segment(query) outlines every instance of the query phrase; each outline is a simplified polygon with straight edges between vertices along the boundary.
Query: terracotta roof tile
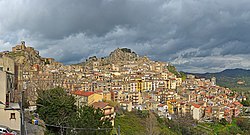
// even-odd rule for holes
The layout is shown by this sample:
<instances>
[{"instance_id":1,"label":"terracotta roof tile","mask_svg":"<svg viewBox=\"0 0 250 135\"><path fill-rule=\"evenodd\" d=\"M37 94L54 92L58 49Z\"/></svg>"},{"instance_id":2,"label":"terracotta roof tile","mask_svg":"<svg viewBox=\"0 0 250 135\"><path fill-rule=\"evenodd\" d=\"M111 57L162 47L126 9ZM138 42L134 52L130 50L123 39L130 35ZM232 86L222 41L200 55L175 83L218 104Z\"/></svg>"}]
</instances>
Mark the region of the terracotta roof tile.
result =
<instances>
[{"instance_id":1,"label":"terracotta roof tile","mask_svg":"<svg viewBox=\"0 0 250 135\"><path fill-rule=\"evenodd\" d=\"M97 109L98 108L102 109L108 105L110 103L102 102L95 102L91 105L93 105L93 107Z\"/></svg>"},{"instance_id":2,"label":"terracotta roof tile","mask_svg":"<svg viewBox=\"0 0 250 135\"><path fill-rule=\"evenodd\" d=\"M93 94L94 94L94 92L86 91L88 92L84 91L76 90L78 91L72 91L71 94L76 95L83 96L87 97Z\"/></svg>"},{"instance_id":3,"label":"terracotta roof tile","mask_svg":"<svg viewBox=\"0 0 250 135\"><path fill-rule=\"evenodd\" d=\"M196 108L200 108L200 105L193 103L192 105Z\"/></svg>"}]
</instances>

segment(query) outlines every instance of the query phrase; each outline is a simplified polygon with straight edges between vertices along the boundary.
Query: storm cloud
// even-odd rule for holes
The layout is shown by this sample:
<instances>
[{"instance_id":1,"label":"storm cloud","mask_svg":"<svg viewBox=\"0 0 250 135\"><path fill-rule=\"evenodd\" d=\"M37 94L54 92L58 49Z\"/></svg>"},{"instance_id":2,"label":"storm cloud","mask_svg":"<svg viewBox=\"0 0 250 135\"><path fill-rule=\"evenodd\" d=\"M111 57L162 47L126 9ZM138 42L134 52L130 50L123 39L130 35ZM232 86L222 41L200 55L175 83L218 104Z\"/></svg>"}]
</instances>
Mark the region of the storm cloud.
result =
<instances>
[{"instance_id":1,"label":"storm cloud","mask_svg":"<svg viewBox=\"0 0 250 135\"><path fill-rule=\"evenodd\" d=\"M11 47L23 40L29 45L35 47L45 57L52 57L61 62L68 64L80 62L91 56L95 55L99 57L106 56L113 50L119 47L126 47L130 48L140 55L145 55L154 60L164 61L173 63L180 70L191 72L214 72L229 68L250 68L250 61L248 60L250 55L250 0L244 0L239 1L231 0L138 0L52 0L45 0L41 1L35 0L0 0L0 50L10 50Z\"/></svg>"}]
</instances>

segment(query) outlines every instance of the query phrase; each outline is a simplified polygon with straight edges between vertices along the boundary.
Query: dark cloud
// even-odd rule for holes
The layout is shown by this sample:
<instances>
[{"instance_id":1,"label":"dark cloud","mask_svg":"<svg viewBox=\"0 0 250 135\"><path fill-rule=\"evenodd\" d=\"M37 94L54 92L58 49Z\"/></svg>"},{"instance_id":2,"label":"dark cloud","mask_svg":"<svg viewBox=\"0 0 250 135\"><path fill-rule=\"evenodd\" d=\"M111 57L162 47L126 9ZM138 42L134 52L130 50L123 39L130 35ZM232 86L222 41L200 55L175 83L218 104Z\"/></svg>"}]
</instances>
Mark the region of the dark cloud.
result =
<instances>
[{"instance_id":1,"label":"dark cloud","mask_svg":"<svg viewBox=\"0 0 250 135\"><path fill-rule=\"evenodd\" d=\"M119 47L126 47L130 48L141 55L146 55L154 60L169 61L176 65L180 70L196 72L213 72L229 68L241 67L242 68L250 68L250 63L248 60L250 49L249 45L250 41L250 7L249 8L250 1L246 0L237 1L231 0L148 0L69 0L56 0L52 1L46 0L41 1L35 0L0 0L0 49L3 50L9 49L14 45L22 40L39 50L43 56L56 58L58 60L67 64L83 61L90 56L96 55L100 57L106 56L113 50Z\"/></svg>"}]
</instances>

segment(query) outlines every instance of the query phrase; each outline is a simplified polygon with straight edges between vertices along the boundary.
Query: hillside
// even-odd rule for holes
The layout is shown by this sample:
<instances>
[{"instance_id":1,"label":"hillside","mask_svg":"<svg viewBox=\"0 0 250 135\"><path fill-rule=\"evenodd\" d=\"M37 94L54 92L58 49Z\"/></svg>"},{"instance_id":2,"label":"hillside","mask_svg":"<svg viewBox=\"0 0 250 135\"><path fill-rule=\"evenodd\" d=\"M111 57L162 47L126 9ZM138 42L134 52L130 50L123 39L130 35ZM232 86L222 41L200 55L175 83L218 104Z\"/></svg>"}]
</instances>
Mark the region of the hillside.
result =
<instances>
[{"instance_id":1,"label":"hillside","mask_svg":"<svg viewBox=\"0 0 250 135\"><path fill-rule=\"evenodd\" d=\"M145 61L149 62L150 61L146 56L142 57L137 54L130 49L126 48L118 48L116 49L108 55L109 56L99 58L95 56L90 57L83 62L76 64L77 65L89 66L94 64L92 63L97 63L102 66L110 64L114 64L114 63L119 65L123 63L135 61L137 62L140 61Z\"/></svg>"},{"instance_id":2,"label":"hillside","mask_svg":"<svg viewBox=\"0 0 250 135\"><path fill-rule=\"evenodd\" d=\"M237 69L227 69L221 72L215 73L210 73L200 74L190 73L196 75L198 77L203 77L207 78L216 77L217 81L217 85L230 88L234 90L245 91L250 91L250 70L235 68Z\"/></svg>"},{"instance_id":3,"label":"hillside","mask_svg":"<svg viewBox=\"0 0 250 135\"><path fill-rule=\"evenodd\" d=\"M151 113L152 117L146 117L151 115L146 111L138 112L131 111L133 112L125 112L124 114L120 115L117 116L115 120L115 127L121 126L120 127L121 131L121 135L139 135L152 134L171 135L176 135L178 134L171 130L167 127L167 126L159 122L156 117L152 114Z\"/></svg>"}]
</instances>

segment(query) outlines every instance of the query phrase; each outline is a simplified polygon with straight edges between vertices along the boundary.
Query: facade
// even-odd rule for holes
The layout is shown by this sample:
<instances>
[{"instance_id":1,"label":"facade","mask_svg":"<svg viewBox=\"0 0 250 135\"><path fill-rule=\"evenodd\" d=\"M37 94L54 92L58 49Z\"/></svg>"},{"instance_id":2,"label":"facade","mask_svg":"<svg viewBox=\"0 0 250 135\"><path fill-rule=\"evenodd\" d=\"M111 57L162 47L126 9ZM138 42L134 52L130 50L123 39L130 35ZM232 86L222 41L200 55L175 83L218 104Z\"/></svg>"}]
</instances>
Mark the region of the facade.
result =
<instances>
[{"instance_id":1,"label":"facade","mask_svg":"<svg viewBox=\"0 0 250 135\"><path fill-rule=\"evenodd\" d=\"M197 104L192 104L193 118L193 119L198 120L200 120L203 116L203 112L201 106Z\"/></svg>"},{"instance_id":2,"label":"facade","mask_svg":"<svg viewBox=\"0 0 250 135\"><path fill-rule=\"evenodd\" d=\"M88 90L88 92L77 90L79 91L75 91L71 92L72 95L76 97L76 105L78 106L91 105L95 102L98 102L103 100L103 96L102 94L98 94L93 92L89 92Z\"/></svg>"},{"instance_id":3,"label":"facade","mask_svg":"<svg viewBox=\"0 0 250 135\"><path fill-rule=\"evenodd\" d=\"M18 103L14 103L14 80L15 82L14 75L14 61L11 59L6 57L2 57L1 59L0 57L0 69L1 67L0 74L0 118L0 125L3 125L8 127L12 129L13 130L20 131L20 107Z\"/></svg>"},{"instance_id":4,"label":"facade","mask_svg":"<svg viewBox=\"0 0 250 135\"><path fill-rule=\"evenodd\" d=\"M109 103L103 102L95 102L91 105L96 109L98 109L98 108L102 110L104 114L104 118L105 118L109 119L112 124L112 126L114 126L114 122L115 116L116 115L114 111L114 107L110 106Z\"/></svg>"},{"instance_id":5,"label":"facade","mask_svg":"<svg viewBox=\"0 0 250 135\"><path fill-rule=\"evenodd\" d=\"M125 102L120 102L120 107L124 110L130 112L132 111L132 102L130 101L123 101Z\"/></svg>"},{"instance_id":6,"label":"facade","mask_svg":"<svg viewBox=\"0 0 250 135\"><path fill-rule=\"evenodd\" d=\"M2 71L1 79L5 78L11 83L11 74L16 73L16 87L19 91L23 90L23 82L28 81L26 94L30 105L35 105L36 89L49 89L59 86L64 88L69 92L76 97L78 106L91 105L96 102L107 100L111 100L120 103L123 109L129 111L132 109L147 110L151 109L157 111L172 115L180 115L191 114L196 119L209 119L214 118L219 119L226 118L230 119L239 115L242 109L241 102L247 99L238 93L234 93L230 90L216 85L216 78L207 79L203 78L197 78L193 75L187 75L186 79L179 78L168 70L168 63L164 63L155 61L151 61L145 57L134 57L133 53L124 52L124 49L118 49L111 53L110 57L104 58L90 57L84 65L64 65L51 58L42 58L34 48L25 46L25 41L13 48L12 52L6 52L0 53L0 71ZM3 96L1 94L0 100L8 106L13 105L12 92L14 88L9 88L1 81L3 89L6 90ZM15 57L16 66L11 59L6 56ZM164 109L158 106L159 103L164 105ZM17 59L14 55L18 55ZM193 105L194 102L198 105Z\"/></svg>"}]
</instances>

